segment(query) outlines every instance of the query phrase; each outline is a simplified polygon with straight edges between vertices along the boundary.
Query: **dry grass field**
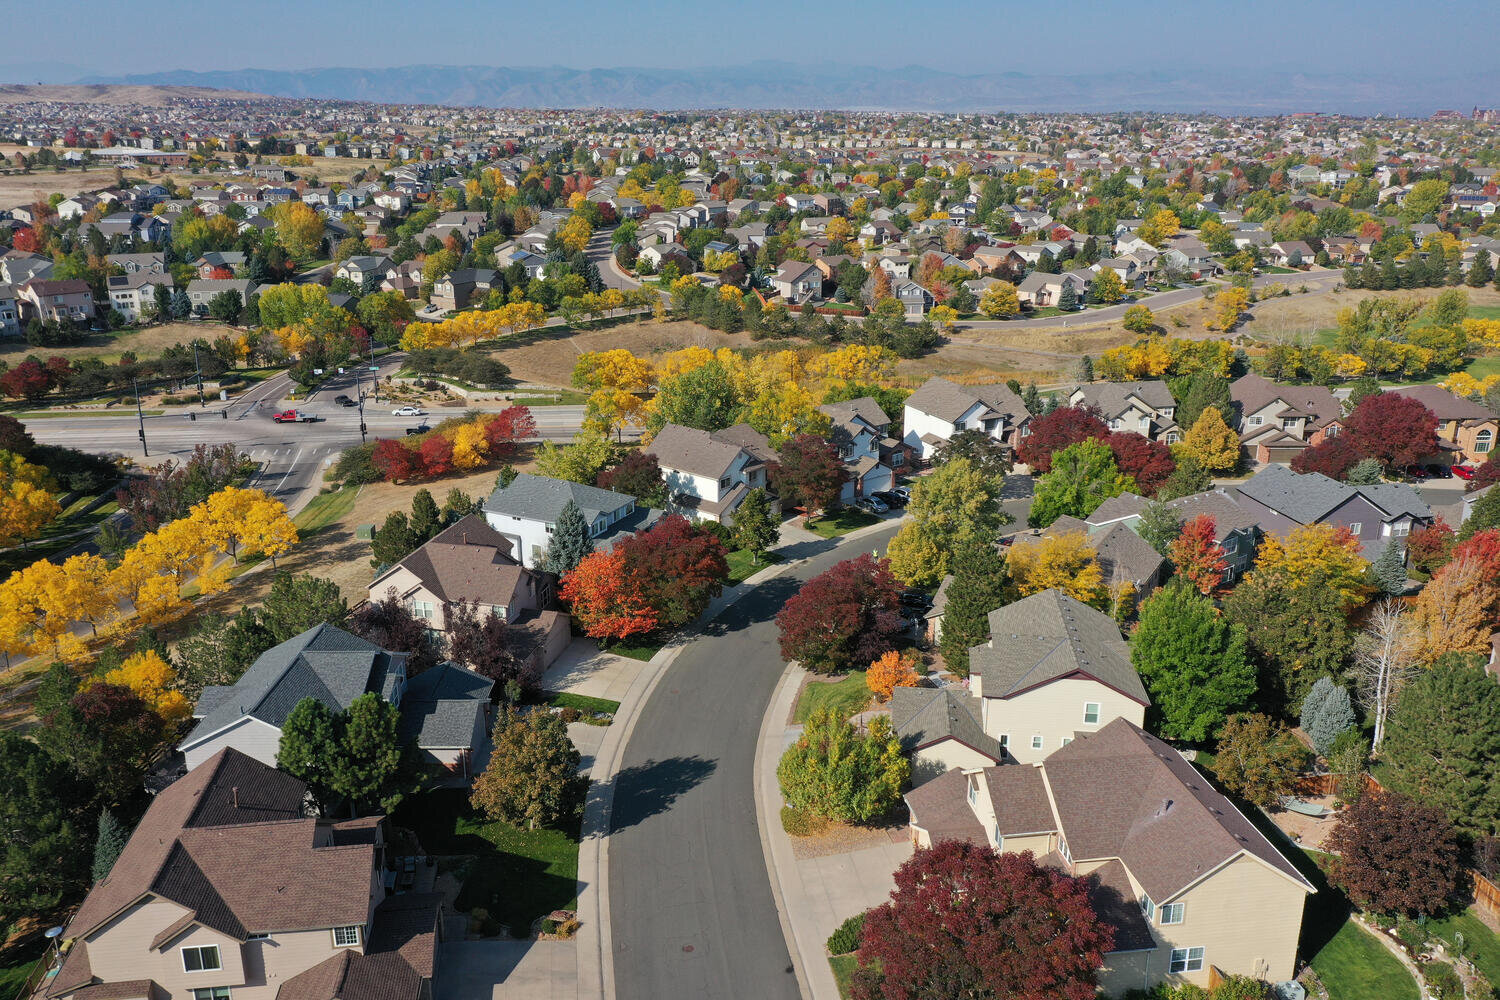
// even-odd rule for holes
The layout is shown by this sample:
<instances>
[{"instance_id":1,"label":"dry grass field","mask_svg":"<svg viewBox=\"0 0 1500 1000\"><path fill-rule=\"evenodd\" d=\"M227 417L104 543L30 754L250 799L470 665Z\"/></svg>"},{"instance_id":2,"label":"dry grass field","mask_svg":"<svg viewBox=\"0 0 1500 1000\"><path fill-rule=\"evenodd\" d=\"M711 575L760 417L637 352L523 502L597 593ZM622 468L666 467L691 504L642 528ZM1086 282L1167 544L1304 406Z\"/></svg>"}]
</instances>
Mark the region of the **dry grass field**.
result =
<instances>
[{"instance_id":1,"label":"dry grass field","mask_svg":"<svg viewBox=\"0 0 1500 1000\"><path fill-rule=\"evenodd\" d=\"M202 87L181 86L93 84L0 84L0 104L17 104L39 102L67 102L110 105L166 106L176 99L191 98L214 98L230 100L245 100L266 99L266 95L245 92Z\"/></svg>"},{"instance_id":2,"label":"dry grass field","mask_svg":"<svg viewBox=\"0 0 1500 1000\"><path fill-rule=\"evenodd\" d=\"M7 340L0 343L0 361L13 365L32 353L41 357L57 355L72 358L96 356L108 361L117 360L123 352L132 351L142 358L155 356L167 347L202 337L210 341L234 329L213 321L167 323L123 332L94 334L82 345L66 347L32 347L23 340Z\"/></svg>"},{"instance_id":3,"label":"dry grass field","mask_svg":"<svg viewBox=\"0 0 1500 1000\"><path fill-rule=\"evenodd\" d=\"M52 193L61 193L66 196L108 188L114 184L114 172L112 166L85 170L70 168L60 172L45 169L38 169L29 174L0 174L0 209L8 210L45 199ZM4 156L9 157L13 148Z\"/></svg>"}]
</instances>

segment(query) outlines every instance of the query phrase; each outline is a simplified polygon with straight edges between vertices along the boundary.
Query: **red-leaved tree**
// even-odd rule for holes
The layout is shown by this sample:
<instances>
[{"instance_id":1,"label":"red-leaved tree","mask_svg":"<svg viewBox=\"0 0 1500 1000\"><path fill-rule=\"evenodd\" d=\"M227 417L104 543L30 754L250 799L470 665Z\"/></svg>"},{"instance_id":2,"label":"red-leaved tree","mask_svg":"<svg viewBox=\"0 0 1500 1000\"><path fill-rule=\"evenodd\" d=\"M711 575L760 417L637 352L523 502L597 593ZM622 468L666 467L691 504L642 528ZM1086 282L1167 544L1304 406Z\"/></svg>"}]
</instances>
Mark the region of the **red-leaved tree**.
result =
<instances>
[{"instance_id":1,"label":"red-leaved tree","mask_svg":"<svg viewBox=\"0 0 1500 1000\"><path fill-rule=\"evenodd\" d=\"M1050 472L1052 455L1065 447L1088 439L1108 437L1109 431L1094 407L1071 406L1058 408L1049 414L1033 418L1029 426L1029 434L1021 439L1017 452L1018 458L1032 469L1033 473Z\"/></svg>"},{"instance_id":2,"label":"red-leaved tree","mask_svg":"<svg viewBox=\"0 0 1500 1000\"><path fill-rule=\"evenodd\" d=\"M1430 525L1413 530L1407 538L1407 548L1413 567L1430 575L1450 561L1457 535L1441 516Z\"/></svg>"},{"instance_id":3,"label":"red-leaved tree","mask_svg":"<svg viewBox=\"0 0 1500 1000\"><path fill-rule=\"evenodd\" d=\"M772 471L772 479L778 494L787 506L802 506L809 517L816 511L826 511L839 497L846 473L835 446L820 436L805 434L793 438L780 448L780 462Z\"/></svg>"},{"instance_id":4,"label":"red-leaved tree","mask_svg":"<svg viewBox=\"0 0 1500 1000\"><path fill-rule=\"evenodd\" d=\"M398 439L378 439L370 457L372 464L386 482L404 482L409 481L419 474L422 468L421 456Z\"/></svg>"},{"instance_id":5,"label":"red-leaved tree","mask_svg":"<svg viewBox=\"0 0 1500 1000\"><path fill-rule=\"evenodd\" d=\"M1500 455L1500 451L1494 451L1488 460L1478 466L1473 477L1466 483L1466 491L1471 492L1479 490L1500 481Z\"/></svg>"},{"instance_id":6,"label":"red-leaved tree","mask_svg":"<svg viewBox=\"0 0 1500 1000\"><path fill-rule=\"evenodd\" d=\"M1176 468L1176 464L1167 445L1161 442L1151 440L1136 432L1115 432L1109 434L1105 440L1115 455L1116 463L1120 471L1134 477L1142 495L1153 497Z\"/></svg>"},{"instance_id":7,"label":"red-leaved tree","mask_svg":"<svg viewBox=\"0 0 1500 1000\"><path fill-rule=\"evenodd\" d=\"M1089 879L1072 877L1053 868L1038 866L1030 852L1000 853L989 847L949 839L918 851L897 870L890 900L866 913L859 952L861 964L851 993L856 1000L926 1000L933 997L993 997L1059 1000L1090 1000L1097 995L1097 971L1114 943L1114 929L1095 912Z\"/></svg>"},{"instance_id":8,"label":"red-leaved tree","mask_svg":"<svg viewBox=\"0 0 1500 1000\"><path fill-rule=\"evenodd\" d=\"M1451 823L1438 809L1415 802L1399 794L1389 792L1363 796L1341 814L1329 838L1328 848L1333 854L1332 881L1361 907L1385 914L1429 915L1445 910L1458 893L1463 872L1457 835Z\"/></svg>"},{"instance_id":9,"label":"red-leaved tree","mask_svg":"<svg viewBox=\"0 0 1500 1000\"><path fill-rule=\"evenodd\" d=\"M1345 420L1345 429L1360 457L1375 457L1388 469L1396 469L1419 462L1438 451L1437 417L1417 399L1392 392L1378 392L1370 395L1361 400Z\"/></svg>"},{"instance_id":10,"label":"red-leaved tree","mask_svg":"<svg viewBox=\"0 0 1500 1000\"><path fill-rule=\"evenodd\" d=\"M502 459L513 456L519 443L536 436L535 420L527 406L515 405L503 410L485 422L485 433L491 456Z\"/></svg>"},{"instance_id":11,"label":"red-leaved tree","mask_svg":"<svg viewBox=\"0 0 1500 1000\"><path fill-rule=\"evenodd\" d=\"M808 581L777 613L781 655L788 660L796 660L813 672L828 673L870 663L892 647L903 626L899 610L900 585L890 571L888 562L864 553L857 558L843 561Z\"/></svg>"},{"instance_id":12,"label":"red-leaved tree","mask_svg":"<svg viewBox=\"0 0 1500 1000\"><path fill-rule=\"evenodd\" d=\"M1227 564L1222 550L1216 540L1216 520L1212 515L1200 514L1185 522L1180 533L1169 548L1169 556L1179 574L1202 594L1209 595L1221 585Z\"/></svg>"},{"instance_id":13,"label":"red-leaved tree","mask_svg":"<svg viewBox=\"0 0 1500 1000\"><path fill-rule=\"evenodd\" d=\"M1290 468L1299 473L1319 473L1340 481L1362 456L1349 436L1339 435L1324 440L1315 446L1303 450L1293 457Z\"/></svg>"},{"instance_id":14,"label":"red-leaved tree","mask_svg":"<svg viewBox=\"0 0 1500 1000\"><path fill-rule=\"evenodd\" d=\"M42 242L38 231L31 227L16 229L13 235L13 248L19 251L28 252L36 252L40 249Z\"/></svg>"},{"instance_id":15,"label":"red-leaved tree","mask_svg":"<svg viewBox=\"0 0 1500 1000\"><path fill-rule=\"evenodd\" d=\"M591 638L604 640L620 640L630 636L650 633L659 626L660 620L627 574L623 555L617 549L605 552L595 552L583 558L575 568L563 578L559 592L574 618Z\"/></svg>"},{"instance_id":16,"label":"red-leaved tree","mask_svg":"<svg viewBox=\"0 0 1500 1000\"><path fill-rule=\"evenodd\" d=\"M0 393L15 398L23 398L30 402L34 402L40 399L50 391L54 384L51 372L37 360L26 360L0 375Z\"/></svg>"},{"instance_id":17,"label":"red-leaved tree","mask_svg":"<svg viewBox=\"0 0 1500 1000\"><path fill-rule=\"evenodd\" d=\"M441 476L450 471L453 465L453 443L441 433L434 433L424 440L419 451L423 474L430 478Z\"/></svg>"},{"instance_id":18,"label":"red-leaved tree","mask_svg":"<svg viewBox=\"0 0 1500 1000\"><path fill-rule=\"evenodd\" d=\"M729 572L724 547L715 536L697 527L680 515L669 515L647 530L623 539L614 548L622 554L626 572L636 591L663 625L680 626L696 618L720 592Z\"/></svg>"}]
</instances>

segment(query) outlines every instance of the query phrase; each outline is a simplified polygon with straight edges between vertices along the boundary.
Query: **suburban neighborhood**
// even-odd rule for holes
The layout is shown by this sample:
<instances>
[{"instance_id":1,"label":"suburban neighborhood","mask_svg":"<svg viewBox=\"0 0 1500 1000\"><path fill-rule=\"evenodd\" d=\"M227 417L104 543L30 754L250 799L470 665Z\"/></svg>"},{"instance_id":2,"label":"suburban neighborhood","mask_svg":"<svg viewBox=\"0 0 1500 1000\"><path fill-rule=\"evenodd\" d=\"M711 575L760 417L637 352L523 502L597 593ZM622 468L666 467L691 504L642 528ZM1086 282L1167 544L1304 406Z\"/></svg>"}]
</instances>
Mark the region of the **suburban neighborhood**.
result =
<instances>
[{"instance_id":1,"label":"suburban neighborhood","mask_svg":"<svg viewBox=\"0 0 1500 1000\"><path fill-rule=\"evenodd\" d=\"M1388 115L1244 108L1192 112L1008 110L895 111L841 90L802 110L747 89L746 107L630 107L630 85L608 106L296 95L290 68L258 92L141 80L0 85L0 925L0 1000L456 1000L759 997L847 1000L966 997L1149 1000L1484 1000L1500 985L1500 111Z\"/></svg>"}]
</instances>

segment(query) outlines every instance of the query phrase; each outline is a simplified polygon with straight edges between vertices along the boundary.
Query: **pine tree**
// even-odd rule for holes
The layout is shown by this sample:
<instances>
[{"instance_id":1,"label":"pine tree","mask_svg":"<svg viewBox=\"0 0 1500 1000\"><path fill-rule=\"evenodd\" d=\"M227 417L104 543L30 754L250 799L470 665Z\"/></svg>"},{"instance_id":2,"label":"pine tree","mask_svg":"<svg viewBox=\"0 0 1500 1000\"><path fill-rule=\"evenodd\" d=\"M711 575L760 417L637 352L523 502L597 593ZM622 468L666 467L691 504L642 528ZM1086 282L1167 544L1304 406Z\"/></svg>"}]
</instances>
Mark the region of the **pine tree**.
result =
<instances>
[{"instance_id":1,"label":"pine tree","mask_svg":"<svg viewBox=\"0 0 1500 1000\"><path fill-rule=\"evenodd\" d=\"M1077 306L1077 295L1072 282L1065 282L1059 295L1058 304L1058 308L1064 311L1073 311Z\"/></svg>"},{"instance_id":2,"label":"pine tree","mask_svg":"<svg viewBox=\"0 0 1500 1000\"><path fill-rule=\"evenodd\" d=\"M190 315L192 310L191 301L185 289L178 289L173 292L170 302L170 311L173 318L183 319Z\"/></svg>"},{"instance_id":3,"label":"pine tree","mask_svg":"<svg viewBox=\"0 0 1500 1000\"><path fill-rule=\"evenodd\" d=\"M576 503L570 500L563 509L554 528L551 540L540 564L542 569L561 577L572 571L583 559L595 550L590 536L589 527Z\"/></svg>"},{"instance_id":4,"label":"pine tree","mask_svg":"<svg viewBox=\"0 0 1500 1000\"><path fill-rule=\"evenodd\" d=\"M969 649L986 641L988 634L988 615L1016 597L1002 556L993 545L982 539L973 539L962 546L954 555L953 578L949 584L942 622L940 641L945 663L949 669L961 676L969 674Z\"/></svg>"},{"instance_id":5,"label":"pine tree","mask_svg":"<svg viewBox=\"0 0 1500 1000\"><path fill-rule=\"evenodd\" d=\"M1041 413L1044 405L1039 392L1035 383L1027 383L1022 396L1023 403L1028 413L1034 416Z\"/></svg>"},{"instance_id":6,"label":"pine tree","mask_svg":"<svg viewBox=\"0 0 1500 1000\"><path fill-rule=\"evenodd\" d=\"M1304 701L1300 713L1300 725L1320 755L1328 755L1336 737L1355 724L1356 718L1348 690L1330 677L1325 676L1318 679L1312 687Z\"/></svg>"},{"instance_id":7,"label":"pine tree","mask_svg":"<svg viewBox=\"0 0 1500 1000\"><path fill-rule=\"evenodd\" d=\"M1090 355L1085 354L1079 360L1076 365L1075 372L1075 376L1080 383L1091 383L1095 377L1093 360Z\"/></svg>"},{"instance_id":8,"label":"pine tree","mask_svg":"<svg viewBox=\"0 0 1500 1000\"><path fill-rule=\"evenodd\" d=\"M750 553L754 562L758 564L770 546L776 542L779 536L779 525L772 511L768 497L764 490L758 488L750 491L735 512L733 522L734 540L737 545Z\"/></svg>"},{"instance_id":9,"label":"pine tree","mask_svg":"<svg viewBox=\"0 0 1500 1000\"><path fill-rule=\"evenodd\" d=\"M109 809L104 809L99 816L92 868L92 880L97 883L108 875L122 852L129 838L128 834Z\"/></svg>"},{"instance_id":10,"label":"pine tree","mask_svg":"<svg viewBox=\"0 0 1500 1000\"><path fill-rule=\"evenodd\" d=\"M391 511L382 526L372 533L372 565L378 569L398 562L426 541L411 527L407 514L402 511Z\"/></svg>"},{"instance_id":11,"label":"pine tree","mask_svg":"<svg viewBox=\"0 0 1500 1000\"><path fill-rule=\"evenodd\" d=\"M413 532L424 542L440 532L444 524L442 514L430 491L424 488L418 490L413 497L410 525Z\"/></svg>"},{"instance_id":12,"label":"pine tree","mask_svg":"<svg viewBox=\"0 0 1500 1000\"><path fill-rule=\"evenodd\" d=\"M1488 252L1482 251L1477 254L1466 276L1466 284L1473 288L1481 288L1490 283L1495 277L1495 273L1490 261L1490 256Z\"/></svg>"},{"instance_id":13,"label":"pine tree","mask_svg":"<svg viewBox=\"0 0 1500 1000\"><path fill-rule=\"evenodd\" d=\"M1394 539L1390 539L1372 565L1371 572L1374 581L1384 593L1394 596L1405 592L1407 585L1407 576L1404 548Z\"/></svg>"}]
</instances>

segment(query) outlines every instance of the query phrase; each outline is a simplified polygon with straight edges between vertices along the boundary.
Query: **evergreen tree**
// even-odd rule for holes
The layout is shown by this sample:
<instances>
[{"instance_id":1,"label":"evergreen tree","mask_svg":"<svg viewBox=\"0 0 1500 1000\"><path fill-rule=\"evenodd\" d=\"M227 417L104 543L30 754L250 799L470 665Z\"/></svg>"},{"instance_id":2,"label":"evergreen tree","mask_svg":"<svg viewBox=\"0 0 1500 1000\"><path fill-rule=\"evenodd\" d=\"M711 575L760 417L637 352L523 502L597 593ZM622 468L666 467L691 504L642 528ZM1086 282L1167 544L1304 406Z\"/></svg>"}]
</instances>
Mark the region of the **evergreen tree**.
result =
<instances>
[{"instance_id":1,"label":"evergreen tree","mask_svg":"<svg viewBox=\"0 0 1500 1000\"><path fill-rule=\"evenodd\" d=\"M988 614L1016 598L1010 582L1004 559L991 542L977 538L966 541L954 555L951 580L948 584L940 641L944 661L948 669L961 676L969 674L969 649L985 642L988 636Z\"/></svg>"},{"instance_id":2,"label":"evergreen tree","mask_svg":"<svg viewBox=\"0 0 1500 1000\"><path fill-rule=\"evenodd\" d=\"M1033 416L1041 414L1044 404L1035 383L1027 383L1022 394L1023 403L1027 411Z\"/></svg>"},{"instance_id":3,"label":"evergreen tree","mask_svg":"<svg viewBox=\"0 0 1500 1000\"><path fill-rule=\"evenodd\" d=\"M1358 461L1345 476L1345 481L1352 485L1376 485L1382 481L1383 467L1378 459L1372 458L1365 458Z\"/></svg>"},{"instance_id":4,"label":"evergreen tree","mask_svg":"<svg viewBox=\"0 0 1500 1000\"><path fill-rule=\"evenodd\" d=\"M1466 284L1473 288L1481 288L1490 283L1495 277L1495 272L1490 261L1490 256L1488 252L1482 251L1477 254L1466 276Z\"/></svg>"},{"instance_id":5,"label":"evergreen tree","mask_svg":"<svg viewBox=\"0 0 1500 1000\"><path fill-rule=\"evenodd\" d=\"M347 603L334 581L304 573L294 574L281 570L275 574L271 588L263 603L261 620L276 642L283 642L321 624L341 624L348 616Z\"/></svg>"},{"instance_id":6,"label":"evergreen tree","mask_svg":"<svg viewBox=\"0 0 1500 1000\"><path fill-rule=\"evenodd\" d=\"M400 716L398 709L375 692L366 692L355 699L339 720L339 744L327 772L330 788L349 802L352 814L362 809L376 809L388 813L400 802L405 790L401 784L404 760L403 745L399 732Z\"/></svg>"},{"instance_id":7,"label":"evergreen tree","mask_svg":"<svg viewBox=\"0 0 1500 1000\"><path fill-rule=\"evenodd\" d=\"M100 812L97 829L92 867L92 878L96 883L108 875L122 852L129 838L128 834L108 808Z\"/></svg>"},{"instance_id":8,"label":"evergreen tree","mask_svg":"<svg viewBox=\"0 0 1500 1000\"><path fill-rule=\"evenodd\" d=\"M1371 574L1375 583L1384 593L1395 596L1405 592L1407 585L1406 556L1403 548L1394 538L1389 540L1371 566Z\"/></svg>"},{"instance_id":9,"label":"evergreen tree","mask_svg":"<svg viewBox=\"0 0 1500 1000\"><path fill-rule=\"evenodd\" d=\"M594 544L590 535L589 527L576 503L570 500L562 510L553 531L551 540L540 564L540 568L561 577L571 572L583 559L594 551Z\"/></svg>"},{"instance_id":10,"label":"evergreen tree","mask_svg":"<svg viewBox=\"0 0 1500 1000\"><path fill-rule=\"evenodd\" d=\"M170 315L176 319L184 319L189 316L192 310L191 301L185 289L178 288L173 292L170 301Z\"/></svg>"},{"instance_id":11,"label":"evergreen tree","mask_svg":"<svg viewBox=\"0 0 1500 1000\"><path fill-rule=\"evenodd\" d=\"M1463 283L1464 275L1461 258L1456 256L1448 263L1445 276L1444 284L1450 287L1455 287Z\"/></svg>"},{"instance_id":12,"label":"evergreen tree","mask_svg":"<svg viewBox=\"0 0 1500 1000\"><path fill-rule=\"evenodd\" d=\"M1131 658L1150 695L1158 732L1166 738L1198 742L1209 739L1220 731L1229 713L1245 704L1256 689L1255 672L1247 657L1245 630L1219 614L1212 602L1183 581L1173 580L1143 604L1139 625L1131 641Z\"/></svg>"},{"instance_id":13,"label":"evergreen tree","mask_svg":"<svg viewBox=\"0 0 1500 1000\"><path fill-rule=\"evenodd\" d=\"M750 490L734 514L733 521L734 542L741 548L749 552L754 562L758 564L772 544L779 538L779 523L772 511L768 496L762 488Z\"/></svg>"},{"instance_id":14,"label":"evergreen tree","mask_svg":"<svg viewBox=\"0 0 1500 1000\"><path fill-rule=\"evenodd\" d=\"M340 733L338 717L326 704L313 697L305 697L294 706L282 726L277 757L277 768L303 781L322 811L326 813L336 804L337 796L331 785L331 761L338 751Z\"/></svg>"},{"instance_id":15,"label":"evergreen tree","mask_svg":"<svg viewBox=\"0 0 1500 1000\"><path fill-rule=\"evenodd\" d=\"M1201 371L1189 377L1182 393L1174 419L1180 428L1191 428L1206 408L1212 406L1222 414L1233 413L1228 379L1208 371Z\"/></svg>"},{"instance_id":16,"label":"evergreen tree","mask_svg":"<svg viewBox=\"0 0 1500 1000\"><path fill-rule=\"evenodd\" d=\"M402 511L391 511L382 526L373 532L371 542L373 555L370 563L377 569L395 564L419 547L425 540L412 527L406 513Z\"/></svg>"},{"instance_id":17,"label":"evergreen tree","mask_svg":"<svg viewBox=\"0 0 1500 1000\"><path fill-rule=\"evenodd\" d=\"M1059 295L1058 302L1058 308L1063 311L1072 311L1077 308L1077 295L1072 282L1065 282Z\"/></svg>"},{"instance_id":18,"label":"evergreen tree","mask_svg":"<svg viewBox=\"0 0 1500 1000\"><path fill-rule=\"evenodd\" d=\"M1304 700L1300 713L1300 723L1303 730L1309 737L1318 753L1325 756L1331 751L1335 738L1355 724L1356 718L1348 690L1330 677L1325 676L1317 680Z\"/></svg>"},{"instance_id":19,"label":"evergreen tree","mask_svg":"<svg viewBox=\"0 0 1500 1000\"><path fill-rule=\"evenodd\" d=\"M412 504L412 513L410 519L410 527L414 534L420 538L419 545L437 534L444 526L443 516L430 491L423 487L414 494Z\"/></svg>"},{"instance_id":20,"label":"evergreen tree","mask_svg":"<svg viewBox=\"0 0 1500 1000\"><path fill-rule=\"evenodd\" d=\"M1078 361L1075 368L1075 378L1081 383L1090 383L1095 379L1094 364L1090 355L1085 354Z\"/></svg>"},{"instance_id":21,"label":"evergreen tree","mask_svg":"<svg viewBox=\"0 0 1500 1000\"><path fill-rule=\"evenodd\" d=\"M80 784L73 767L22 736L8 732L0 734L0 827L6 834L0 841L0 926L11 930L18 920L55 910L66 901L76 900L89 888L87 819L84 810L88 790ZM71 675L70 669L57 665Z\"/></svg>"}]
</instances>

